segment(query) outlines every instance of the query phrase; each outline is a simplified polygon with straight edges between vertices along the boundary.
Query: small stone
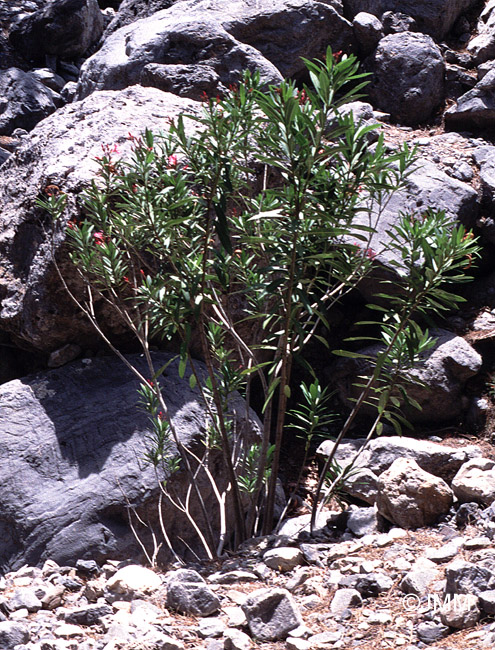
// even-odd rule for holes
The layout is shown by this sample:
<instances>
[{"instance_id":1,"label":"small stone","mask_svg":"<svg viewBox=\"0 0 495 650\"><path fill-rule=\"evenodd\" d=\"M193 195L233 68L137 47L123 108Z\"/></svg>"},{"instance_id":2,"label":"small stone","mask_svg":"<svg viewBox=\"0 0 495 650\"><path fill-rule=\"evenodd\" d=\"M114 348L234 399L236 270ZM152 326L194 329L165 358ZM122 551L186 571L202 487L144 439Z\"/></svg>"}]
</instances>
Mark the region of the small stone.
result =
<instances>
[{"instance_id":1,"label":"small stone","mask_svg":"<svg viewBox=\"0 0 495 650\"><path fill-rule=\"evenodd\" d=\"M433 621L424 621L418 624L416 631L419 640L427 645L435 642L446 636L449 632L449 627Z\"/></svg>"},{"instance_id":2,"label":"small stone","mask_svg":"<svg viewBox=\"0 0 495 650\"><path fill-rule=\"evenodd\" d=\"M298 548L290 547L282 547L268 550L263 556L263 560L268 567L282 572L286 572L290 571L303 562L303 556L301 552Z\"/></svg>"},{"instance_id":3,"label":"small stone","mask_svg":"<svg viewBox=\"0 0 495 650\"><path fill-rule=\"evenodd\" d=\"M130 595L136 592L142 592L147 593L155 591L161 587L162 582L159 576L149 569L138 565L129 565L117 571L107 582L106 586L108 590L117 594L123 594Z\"/></svg>"},{"instance_id":4,"label":"small stone","mask_svg":"<svg viewBox=\"0 0 495 650\"><path fill-rule=\"evenodd\" d=\"M11 598L8 599L7 604L8 609L11 611L19 610L23 608L27 609L31 613L36 612L42 608L42 602L37 596L33 588L17 588L14 592Z\"/></svg>"},{"instance_id":5,"label":"small stone","mask_svg":"<svg viewBox=\"0 0 495 650\"><path fill-rule=\"evenodd\" d=\"M495 615L495 590L484 591L479 593L479 602L480 606L484 613L491 616Z\"/></svg>"},{"instance_id":6,"label":"small stone","mask_svg":"<svg viewBox=\"0 0 495 650\"><path fill-rule=\"evenodd\" d=\"M287 582L285 586L289 591L293 591L303 584L308 580L310 576L310 572L308 568L304 567L299 567L294 573L294 574Z\"/></svg>"},{"instance_id":7,"label":"small stone","mask_svg":"<svg viewBox=\"0 0 495 650\"><path fill-rule=\"evenodd\" d=\"M348 513L347 527L356 537L362 537L367 534L372 534L378 532L378 524L376 507L363 507L361 508L351 509Z\"/></svg>"},{"instance_id":8,"label":"small stone","mask_svg":"<svg viewBox=\"0 0 495 650\"><path fill-rule=\"evenodd\" d=\"M438 564L451 561L458 554L460 545L454 542L450 542L444 546L437 548L427 548L425 552L425 557L429 560Z\"/></svg>"},{"instance_id":9,"label":"small stone","mask_svg":"<svg viewBox=\"0 0 495 650\"><path fill-rule=\"evenodd\" d=\"M8 621L0 621L0 647L3 650L12 650L16 646L27 643L30 639L30 634L27 626L21 623Z\"/></svg>"},{"instance_id":10,"label":"small stone","mask_svg":"<svg viewBox=\"0 0 495 650\"><path fill-rule=\"evenodd\" d=\"M97 564L94 560L83 560L79 559L76 563L76 568L78 572L86 576L93 576L99 572L99 568Z\"/></svg>"},{"instance_id":11,"label":"small stone","mask_svg":"<svg viewBox=\"0 0 495 650\"><path fill-rule=\"evenodd\" d=\"M207 577L207 582L214 584L235 584L245 582L252 582L258 580L258 576L252 572L239 570L232 570L234 571L222 572L217 572L212 574Z\"/></svg>"},{"instance_id":12,"label":"small stone","mask_svg":"<svg viewBox=\"0 0 495 650\"><path fill-rule=\"evenodd\" d=\"M242 627L247 623L245 615L241 608L236 606L227 606L222 608L223 613L228 617L228 626L233 627Z\"/></svg>"},{"instance_id":13,"label":"small stone","mask_svg":"<svg viewBox=\"0 0 495 650\"><path fill-rule=\"evenodd\" d=\"M77 625L91 626L99 624L104 616L108 616L113 614L113 609L108 605L97 605L89 605L70 612L66 614L65 619L66 623Z\"/></svg>"},{"instance_id":14,"label":"small stone","mask_svg":"<svg viewBox=\"0 0 495 650\"><path fill-rule=\"evenodd\" d=\"M55 628L53 632L55 636L59 637L68 638L72 638L85 635L85 630L77 625L68 624L64 624L56 628Z\"/></svg>"},{"instance_id":15,"label":"small stone","mask_svg":"<svg viewBox=\"0 0 495 650\"><path fill-rule=\"evenodd\" d=\"M288 637L286 641L286 646L287 650L310 650L315 647L311 643L311 642L300 638Z\"/></svg>"},{"instance_id":16,"label":"small stone","mask_svg":"<svg viewBox=\"0 0 495 650\"><path fill-rule=\"evenodd\" d=\"M220 601L216 595L196 571L183 569L167 573L167 607L182 613L203 616L210 616L218 611L220 607Z\"/></svg>"},{"instance_id":17,"label":"small stone","mask_svg":"<svg viewBox=\"0 0 495 650\"><path fill-rule=\"evenodd\" d=\"M63 585L49 585L43 588L44 590L44 594L41 598L42 607L48 610L52 610L61 605L64 599L65 589Z\"/></svg>"},{"instance_id":18,"label":"small stone","mask_svg":"<svg viewBox=\"0 0 495 650\"><path fill-rule=\"evenodd\" d=\"M472 550L490 547L492 544L491 540L485 536L481 536L469 539L464 542L464 548L467 550Z\"/></svg>"},{"instance_id":19,"label":"small stone","mask_svg":"<svg viewBox=\"0 0 495 650\"><path fill-rule=\"evenodd\" d=\"M49 368L57 368L62 366L72 361L78 357L81 352L80 346L73 344L66 344L61 348L51 353L48 360L47 364Z\"/></svg>"},{"instance_id":20,"label":"small stone","mask_svg":"<svg viewBox=\"0 0 495 650\"><path fill-rule=\"evenodd\" d=\"M254 646L249 636L245 633L239 630L235 629L227 629L224 634L224 646L225 650L249 650Z\"/></svg>"},{"instance_id":21,"label":"small stone","mask_svg":"<svg viewBox=\"0 0 495 650\"><path fill-rule=\"evenodd\" d=\"M330 605L330 610L332 614L341 615L346 610L352 607L360 606L362 602L361 594L356 589L344 588L336 591Z\"/></svg>"},{"instance_id":22,"label":"small stone","mask_svg":"<svg viewBox=\"0 0 495 650\"><path fill-rule=\"evenodd\" d=\"M284 589L268 589L255 590L248 597L242 607L246 617L251 634L257 639L264 641L283 639L287 637L290 631L302 624L302 618L298 608L290 592Z\"/></svg>"},{"instance_id":23,"label":"small stone","mask_svg":"<svg viewBox=\"0 0 495 650\"><path fill-rule=\"evenodd\" d=\"M202 638L221 637L225 630L225 624L218 618L205 618L200 621L198 627L198 633Z\"/></svg>"},{"instance_id":24,"label":"small stone","mask_svg":"<svg viewBox=\"0 0 495 650\"><path fill-rule=\"evenodd\" d=\"M434 563L426 559L422 558L421 561L416 562L400 583L400 589L407 594L415 594L419 596L425 595L434 581L439 579L440 575L439 570Z\"/></svg>"},{"instance_id":25,"label":"small stone","mask_svg":"<svg viewBox=\"0 0 495 650\"><path fill-rule=\"evenodd\" d=\"M481 614L478 605L478 597L473 594L456 594L454 598L449 602L444 604L440 611L440 617L443 624L456 629L463 629L473 627L477 624Z\"/></svg>"}]
</instances>

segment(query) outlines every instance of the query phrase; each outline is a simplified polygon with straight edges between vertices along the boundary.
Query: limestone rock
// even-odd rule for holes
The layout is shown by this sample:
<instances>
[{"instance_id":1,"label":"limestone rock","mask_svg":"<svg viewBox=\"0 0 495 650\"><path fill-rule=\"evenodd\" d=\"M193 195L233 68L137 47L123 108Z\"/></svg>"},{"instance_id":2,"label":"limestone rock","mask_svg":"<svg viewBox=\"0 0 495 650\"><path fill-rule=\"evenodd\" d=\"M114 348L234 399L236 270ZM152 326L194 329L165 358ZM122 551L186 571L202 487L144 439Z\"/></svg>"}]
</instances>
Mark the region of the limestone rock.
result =
<instances>
[{"instance_id":1,"label":"limestone rock","mask_svg":"<svg viewBox=\"0 0 495 650\"><path fill-rule=\"evenodd\" d=\"M298 548L288 547L278 547L265 552L263 556L263 561L271 568L282 572L286 572L290 571L303 562L303 556L301 552Z\"/></svg>"},{"instance_id":2,"label":"limestone rock","mask_svg":"<svg viewBox=\"0 0 495 650\"><path fill-rule=\"evenodd\" d=\"M448 512L452 504L453 494L445 481L422 470L416 462L410 459L398 458L388 470L380 475L378 482L379 489L376 503L379 513L395 524L405 528L415 528L433 524L442 515Z\"/></svg>"},{"instance_id":3,"label":"limestone rock","mask_svg":"<svg viewBox=\"0 0 495 650\"><path fill-rule=\"evenodd\" d=\"M290 631L300 626L303 621L298 608L292 596L286 589L261 589L251 592L242 606L252 636L259 641L271 641L286 638Z\"/></svg>"},{"instance_id":4,"label":"limestone rock","mask_svg":"<svg viewBox=\"0 0 495 650\"><path fill-rule=\"evenodd\" d=\"M489 506L495 499L495 461L485 458L476 458L466 462L459 470L452 482L452 488L456 497L463 503L476 502Z\"/></svg>"}]
</instances>

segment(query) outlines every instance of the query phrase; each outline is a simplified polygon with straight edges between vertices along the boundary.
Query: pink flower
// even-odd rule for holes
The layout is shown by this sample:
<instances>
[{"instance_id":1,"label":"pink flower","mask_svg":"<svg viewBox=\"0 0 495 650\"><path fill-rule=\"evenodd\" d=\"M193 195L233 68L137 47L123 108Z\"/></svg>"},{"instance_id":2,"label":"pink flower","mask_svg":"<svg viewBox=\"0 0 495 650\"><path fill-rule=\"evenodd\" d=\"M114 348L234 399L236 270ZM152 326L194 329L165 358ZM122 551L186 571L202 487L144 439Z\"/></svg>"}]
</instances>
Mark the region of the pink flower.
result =
<instances>
[{"instance_id":1,"label":"pink flower","mask_svg":"<svg viewBox=\"0 0 495 650\"><path fill-rule=\"evenodd\" d=\"M105 243L105 237L103 232L102 231L98 231L93 233L93 237L95 241L96 244L101 246L102 245Z\"/></svg>"},{"instance_id":2,"label":"pink flower","mask_svg":"<svg viewBox=\"0 0 495 650\"><path fill-rule=\"evenodd\" d=\"M178 162L177 156L175 155L170 155L168 158L168 166L172 168L178 167L177 166Z\"/></svg>"}]
</instances>

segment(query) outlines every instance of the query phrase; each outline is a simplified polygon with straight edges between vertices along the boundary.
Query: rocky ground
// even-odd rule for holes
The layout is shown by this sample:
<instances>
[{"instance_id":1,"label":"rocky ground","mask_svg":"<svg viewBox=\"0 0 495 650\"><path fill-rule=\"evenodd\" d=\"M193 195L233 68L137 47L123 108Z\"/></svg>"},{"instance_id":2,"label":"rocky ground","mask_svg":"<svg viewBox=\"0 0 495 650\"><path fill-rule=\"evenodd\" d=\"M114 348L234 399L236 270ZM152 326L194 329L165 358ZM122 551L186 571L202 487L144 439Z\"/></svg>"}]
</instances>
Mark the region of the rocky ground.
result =
<instances>
[{"instance_id":1,"label":"rocky ground","mask_svg":"<svg viewBox=\"0 0 495 650\"><path fill-rule=\"evenodd\" d=\"M430 648L437 650L495 647L495 399L495 273L493 267L495 236L495 3L470 0L401 1L383 0L273 1L125 0L121 3L90 0L3 0L0 4L0 548L0 650L172 650L180 648L295 650L326 648ZM55 184L69 196L69 219L78 214L78 195L96 171L93 160L104 144L117 143L124 154L130 149L128 131L165 128L169 117L198 109L201 93L221 94L245 67L258 68L266 82L276 83L286 75L302 81L301 57L322 56L329 42L335 51L354 52L372 75L367 102L352 105L356 118L379 124L390 150L405 142L418 148L418 167L386 213L374 244L378 263L387 228L400 210L442 209L477 233L484 250L463 310L442 322L438 345L418 371L426 385L416 397L424 409L413 416L416 439L379 439L362 458L357 476L347 486L347 500L353 503L344 513L327 513L314 538L302 529L308 516L287 521L277 535L248 542L239 552L215 562L147 569L129 540L127 505L148 506L152 479L135 467L146 426L134 413L136 387L101 352L85 320L73 309L52 269L53 252L63 250L63 233L48 232L35 202L47 185ZM194 396L177 380L170 385L180 411L186 397L193 406L180 414L184 436L195 437L202 416ZM345 401L346 379L356 375L352 364L325 365L326 376ZM359 426L338 454L344 464L359 445ZM115 323L107 323L114 336L122 335ZM302 497L311 498L310 480Z\"/></svg>"}]
</instances>

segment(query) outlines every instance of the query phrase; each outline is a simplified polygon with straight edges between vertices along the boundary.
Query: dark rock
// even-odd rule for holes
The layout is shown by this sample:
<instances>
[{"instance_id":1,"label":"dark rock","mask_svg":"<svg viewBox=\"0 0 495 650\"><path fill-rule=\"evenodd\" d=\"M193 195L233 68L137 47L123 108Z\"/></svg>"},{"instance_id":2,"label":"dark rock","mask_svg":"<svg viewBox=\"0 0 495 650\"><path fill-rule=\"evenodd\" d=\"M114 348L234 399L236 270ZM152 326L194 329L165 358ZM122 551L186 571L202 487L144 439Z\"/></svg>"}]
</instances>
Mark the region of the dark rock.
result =
<instances>
[{"instance_id":1,"label":"dark rock","mask_svg":"<svg viewBox=\"0 0 495 650\"><path fill-rule=\"evenodd\" d=\"M91 626L100 624L103 617L113 614L113 608L107 604L101 605L88 605L66 613L65 618L66 623L78 625Z\"/></svg>"},{"instance_id":2,"label":"dark rock","mask_svg":"<svg viewBox=\"0 0 495 650\"><path fill-rule=\"evenodd\" d=\"M449 107L445 113L446 126L457 129L466 128L464 129L489 127L493 122L495 118L495 70L491 70L479 81L473 89L467 92L459 98L456 105Z\"/></svg>"},{"instance_id":3,"label":"dark rock","mask_svg":"<svg viewBox=\"0 0 495 650\"><path fill-rule=\"evenodd\" d=\"M220 602L217 596L207 585L203 578L196 571L183 569L168 573L166 578L167 588L167 597L166 604L169 608L184 614L190 614L200 616L209 616L217 612L220 607Z\"/></svg>"},{"instance_id":4,"label":"dark rock","mask_svg":"<svg viewBox=\"0 0 495 650\"><path fill-rule=\"evenodd\" d=\"M382 593L388 592L392 587L394 583L392 579L384 573L376 572L377 573L361 574L348 576L344 576L339 582L339 587L353 589L357 590L363 598L377 597Z\"/></svg>"},{"instance_id":5,"label":"dark rock","mask_svg":"<svg viewBox=\"0 0 495 650\"><path fill-rule=\"evenodd\" d=\"M421 405L421 410L404 407L405 414L411 422L435 422L450 421L463 412L462 397L466 381L478 373L482 364L482 357L474 348L462 338L444 330L430 332L438 338L434 347L428 351L412 370L404 372L404 376L410 375L411 382L407 387L408 395ZM358 396L354 378L357 374L366 375L369 371L369 363L364 359L343 359L338 360L333 366L332 378L338 388L340 399L349 405L349 400ZM380 348L373 346L359 351L365 354L377 354Z\"/></svg>"},{"instance_id":6,"label":"dark rock","mask_svg":"<svg viewBox=\"0 0 495 650\"><path fill-rule=\"evenodd\" d=\"M11 30L10 41L14 48L28 60L44 63L44 55L54 55L67 58L77 57L83 55L93 43L99 39L103 31L103 18L97 0L53 0L42 9L23 19Z\"/></svg>"},{"instance_id":7,"label":"dark rock","mask_svg":"<svg viewBox=\"0 0 495 650\"><path fill-rule=\"evenodd\" d=\"M74 592L78 592L83 587L83 583L80 579L66 575L62 575L57 579L57 583L62 586L69 591ZM57 530L53 532L58 532Z\"/></svg>"},{"instance_id":8,"label":"dark rock","mask_svg":"<svg viewBox=\"0 0 495 650\"><path fill-rule=\"evenodd\" d=\"M249 627L252 636L259 641L272 641L286 638L290 632L301 625L303 621L297 605L288 591L284 589L260 589L251 593L242 605Z\"/></svg>"},{"instance_id":9,"label":"dark rock","mask_svg":"<svg viewBox=\"0 0 495 650\"><path fill-rule=\"evenodd\" d=\"M456 524L459 528L463 528L474 523L479 519L481 512L480 504L472 502L474 503L464 503L460 505L456 513Z\"/></svg>"},{"instance_id":10,"label":"dark rock","mask_svg":"<svg viewBox=\"0 0 495 650\"><path fill-rule=\"evenodd\" d=\"M99 568L97 563L93 560L86 560L78 559L76 563L76 568L79 573L86 576L93 576L99 572Z\"/></svg>"},{"instance_id":11,"label":"dark rock","mask_svg":"<svg viewBox=\"0 0 495 650\"><path fill-rule=\"evenodd\" d=\"M424 32L439 40L443 39L452 28L458 17L476 4L476 0L343 0L345 15L352 17L362 11L372 13L380 17L385 11L400 12L415 19L418 31Z\"/></svg>"},{"instance_id":12,"label":"dark rock","mask_svg":"<svg viewBox=\"0 0 495 650\"><path fill-rule=\"evenodd\" d=\"M49 558L61 564L74 563L79 559L128 558L141 553L128 524L128 507L136 507L153 527L159 530L156 502L159 494L155 469L142 461L148 448L149 423L145 413L137 409L137 380L116 357L88 360L0 386L0 566L4 571L28 563L34 565ZM183 443L199 451L206 418L196 390L192 391L187 381L178 378L178 361L173 361L160 383L178 433ZM164 513L169 537L175 541L179 536L200 553L196 534L188 528L180 512L171 506ZM180 470L170 478L170 487L180 495L190 482L185 472ZM65 574L58 579L69 590L79 590L84 583ZM222 486L223 463L213 458L211 468ZM148 376L149 371L142 358L137 355L130 358ZM158 354L154 357L158 368L170 359L170 355ZM192 514L202 526L197 504L191 502ZM200 488L209 493L209 482L200 480ZM239 431L246 430L243 422L239 421ZM228 527L233 526L228 510ZM144 530L141 541L148 543ZM244 410L238 405L238 414Z\"/></svg>"},{"instance_id":13,"label":"dark rock","mask_svg":"<svg viewBox=\"0 0 495 650\"><path fill-rule=\"evenodd\" d=\"M416 633L420 641L426 644L432 644L448 635L449 631L449 628L443 624L432 621L426 621L418 624L416 629Z\"/></svg>"},{"instance_id":14,"label":"dark rock","mask_svg":"<svg viewBox=\"0 0 495 650\"><path fill-rule=\"evenodd\" d=\"M414 125L426 121L441 104L444 97L444 61L440 50L431 37L421 34L404 32L387 36L381 40L375 52L366 61L366 66L373 74L372 80L367 90L371 103L378 108L389 113L393 119L407 125Z\"/></svg>"},{"instance_id":15,"label":"dark rock","mask_svg":"<svg viewBox=\"0 0 495 650\"><path fill-rule=\"evenodd\" d=\"M360 12L353 18L353 27L355 36L359 47L360 53L364 56L371 54L383 36L383 26L380 20L372 14L364 12Z\"/></svg>"},{"instance_id":16,"label":"dark rock","mask_svg":"<svg viewBox=\"0 0 495 650\"><path fill-rule=\"evenodd\" d=\"M31 73L27 73L17 68L10 68L6 70L0 70L0 135L10 135L17 128L32 130L36 124L55 111L61 102L59 96L41 82Z\"/></svg>"},{"instance_id":17,"label":"dark rock","mask_svg":"<svg viewBox=\"0 0 495 650\"><path fill-rule=\"evenodd\" d=\"M446 567L446 586L445 590L447 594L473 594L477 595L484 591L489 591L495 589L495 574L487 568L459 559Z\"/></svg>"},{"instance_id":18,"label":"dark rock","mask_svg":"<svg viewBox=\"0 0 495 650\"><path fill-rule=\"evenodd\" d=\"M382 15L381 20L385 34L398 33L408 31L417 31L417 26L416 21L410 16L406 14L398 12L387 11Z\"/></svg>"}]
</instances>

